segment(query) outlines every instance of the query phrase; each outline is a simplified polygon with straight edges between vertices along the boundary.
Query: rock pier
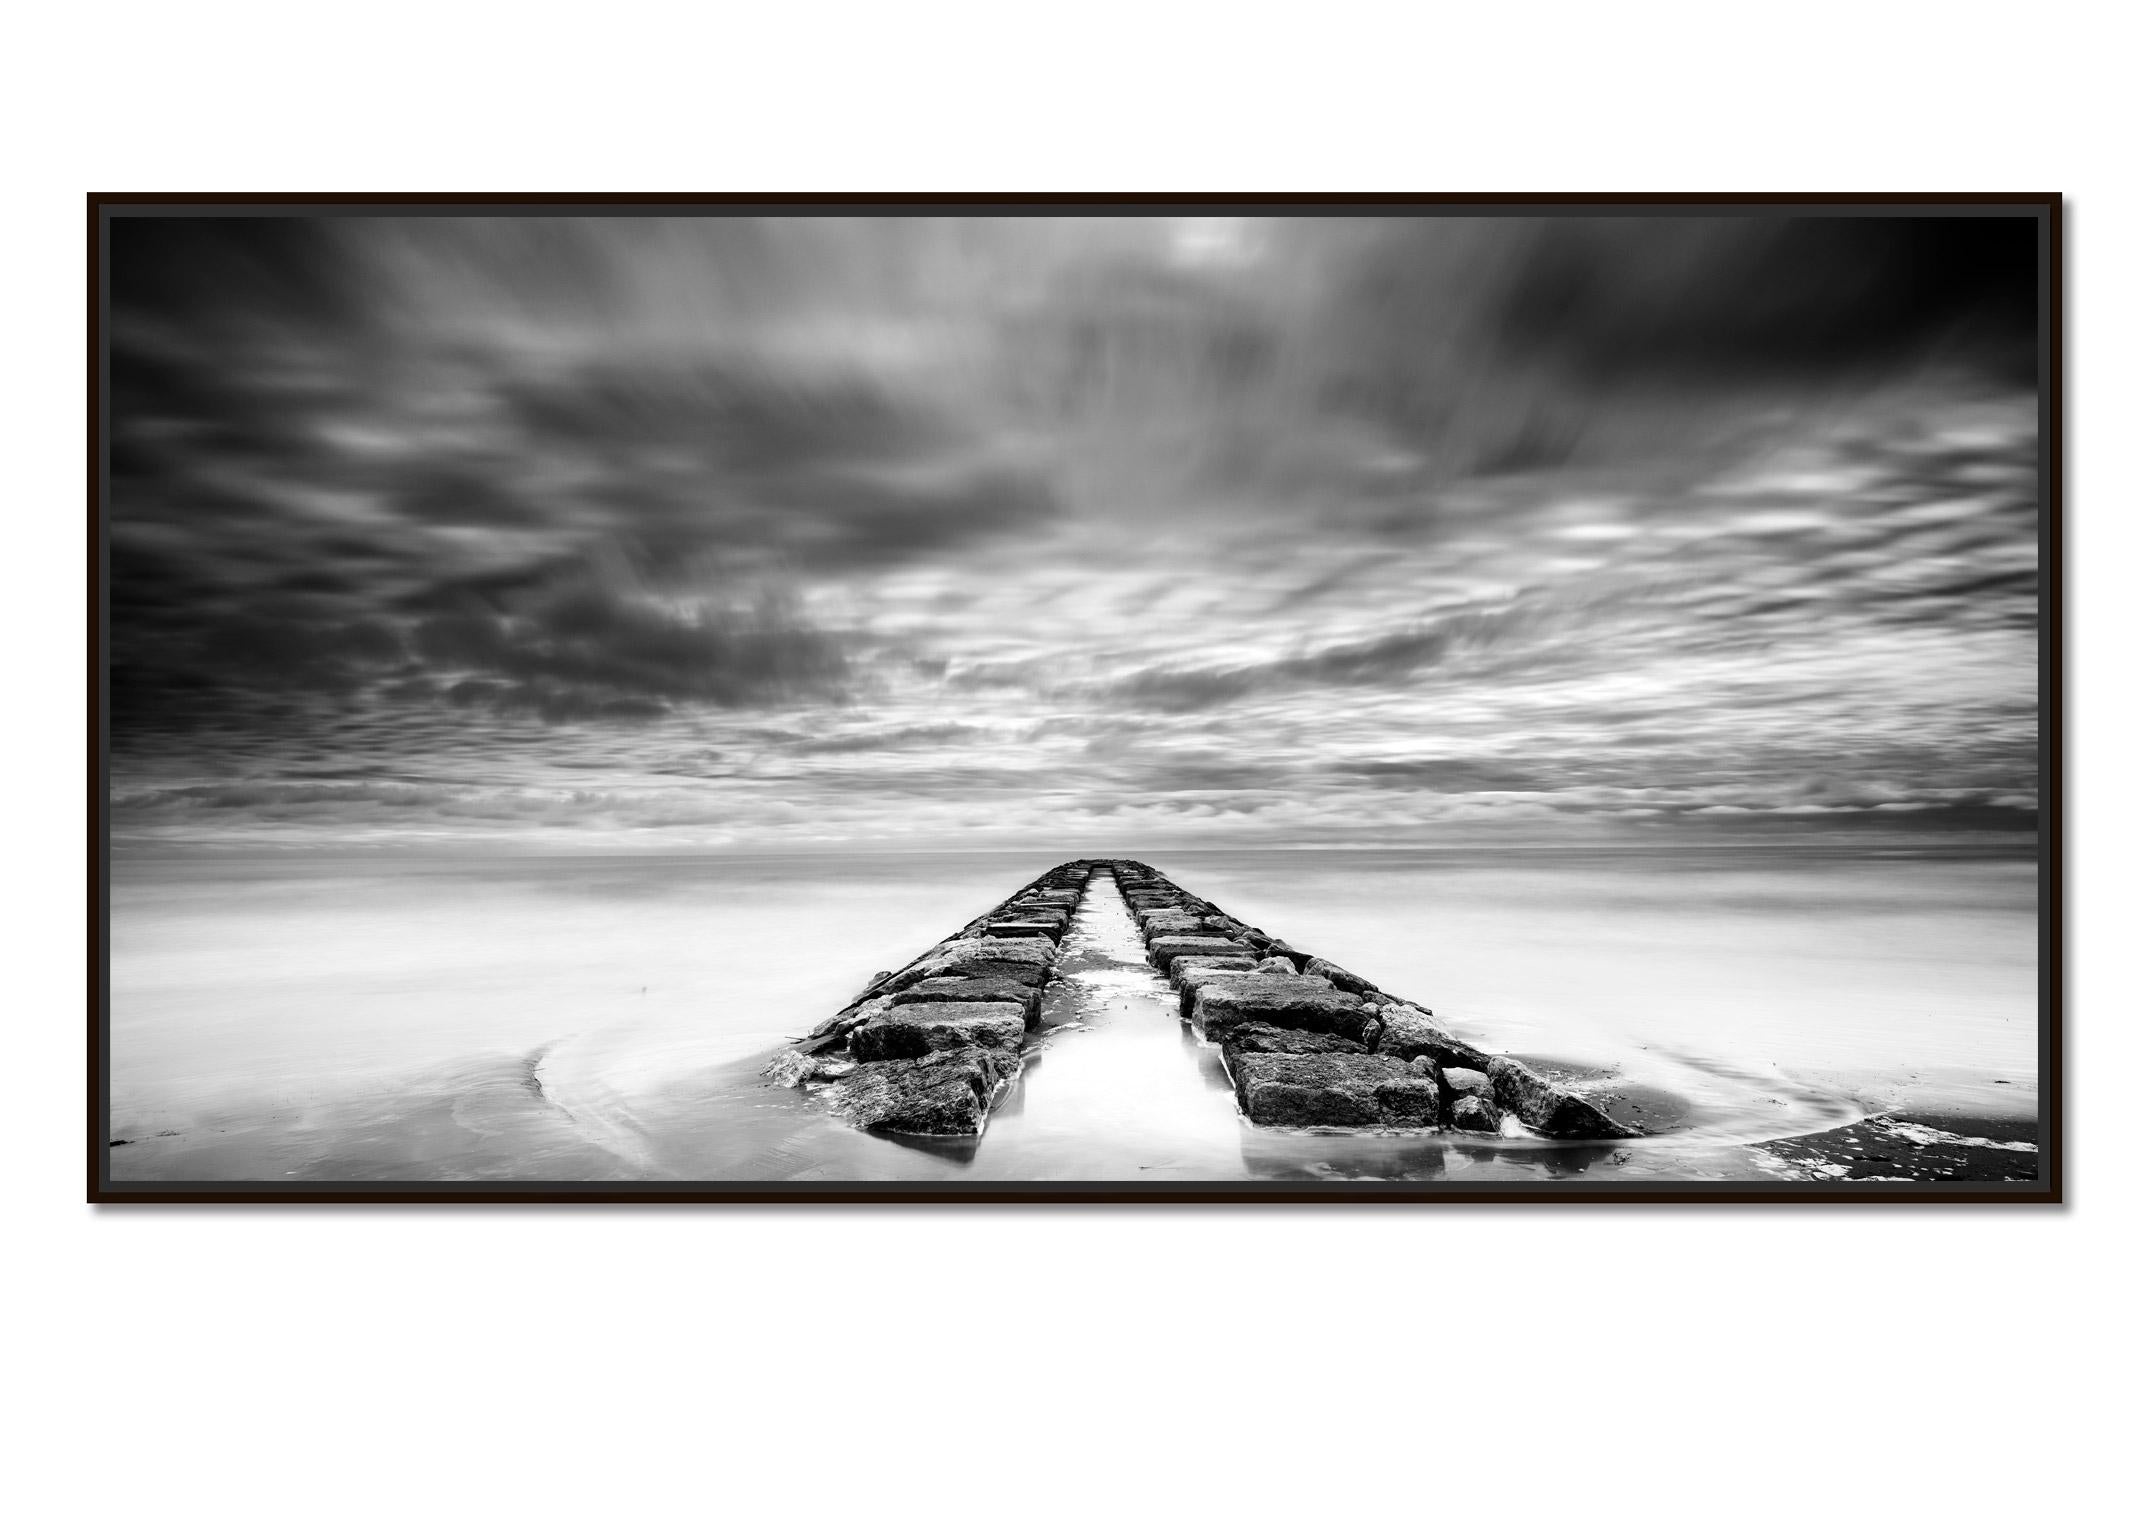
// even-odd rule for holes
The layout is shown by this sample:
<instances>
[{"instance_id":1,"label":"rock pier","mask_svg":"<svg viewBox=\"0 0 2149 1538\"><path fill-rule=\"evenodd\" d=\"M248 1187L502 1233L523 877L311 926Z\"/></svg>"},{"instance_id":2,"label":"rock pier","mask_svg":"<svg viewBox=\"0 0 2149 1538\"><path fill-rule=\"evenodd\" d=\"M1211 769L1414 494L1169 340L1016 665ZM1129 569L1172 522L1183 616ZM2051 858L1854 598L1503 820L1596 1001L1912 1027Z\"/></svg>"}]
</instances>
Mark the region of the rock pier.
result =
<instances>
[{"instance_id":1,"label":"rock pier","mask_svg":"<svg viewBox=\"0 0 2149 1538\"><path fill-rule=\"evenodd\" d=\"M881 975L815 1032L775 1058L766 1071L778 1081L821 1090L830 1109L864 1130L923 1136L976 1136L1019 1073L1039 1026L1042 992L1053 974L1057 950L1093 871L1089 861L1058 866L901 968Z\"/></svg>"},{"instance_id":2,"label":"rock pier","mask_svg":"<svg viewBox=\"0 0 2149 1538\"><path fill-rule=\"evenodd\" d=\"M1178 993L1181 1014L1195 1034L1218 1048L1241 1115L1260 1127L1351 1131L1412 1130L1593 1141L1641 1135L1588 1100L1513 1058L1493 1056L1459 1038L1433 1013L1324 958L1302 951L1182 889L1150 865L1131 860L1087 860L1057 866L899 970L881 975L820 1028L771 1061L769 1076L812 1092L833 1112L864 1130L923 1136L979 1135L1038 1042L1042 992L1054 975L1058 947L1083 896L1123 899L1145 939L1149 961Z\"/></svg>"}]
</instances>

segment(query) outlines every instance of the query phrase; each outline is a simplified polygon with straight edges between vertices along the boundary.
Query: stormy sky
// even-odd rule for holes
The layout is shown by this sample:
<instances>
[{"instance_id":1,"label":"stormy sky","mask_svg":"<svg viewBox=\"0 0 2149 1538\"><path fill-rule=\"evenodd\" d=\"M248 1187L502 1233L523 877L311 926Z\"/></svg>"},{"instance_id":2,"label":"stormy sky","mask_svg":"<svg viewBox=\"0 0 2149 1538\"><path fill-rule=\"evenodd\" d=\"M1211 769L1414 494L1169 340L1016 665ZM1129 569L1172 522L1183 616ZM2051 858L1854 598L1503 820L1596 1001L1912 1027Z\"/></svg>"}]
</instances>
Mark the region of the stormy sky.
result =
<instances>
[{"instance_id":1,"label":"stormy sky","mask_svg":"<svg viewBox=\"0 0 2149 1538\"><path fill-rule=\"evenodd\" d=\"M2035 828L2038 563L2034 220L2016 219L922 217L115 218L110 232L110 702L115 830L125 837L320 840L505 836L736 844L884 839L1126 844L2020 832Z\"/></svg>"}]
</instances>

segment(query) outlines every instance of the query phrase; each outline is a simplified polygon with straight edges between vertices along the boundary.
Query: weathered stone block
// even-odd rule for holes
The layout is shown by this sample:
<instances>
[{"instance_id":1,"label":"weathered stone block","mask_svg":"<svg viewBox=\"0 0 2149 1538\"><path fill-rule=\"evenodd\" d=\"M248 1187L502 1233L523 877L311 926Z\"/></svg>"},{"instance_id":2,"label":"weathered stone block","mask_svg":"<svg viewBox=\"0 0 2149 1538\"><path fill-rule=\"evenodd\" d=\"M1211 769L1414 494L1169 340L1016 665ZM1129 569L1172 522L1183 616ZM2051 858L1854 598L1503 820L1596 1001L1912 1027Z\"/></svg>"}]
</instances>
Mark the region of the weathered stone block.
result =
<instances>
[{"instance_id":1,"label":"weathered stone block","mask_svg":"<svg viewBox=\"0 0 2149 1538\"><path fill-rule=\"evenodd\" d=\"M1262 1023L1243 1023L1223 1029L1221 1040L1227 1055L1268 1052L1289 1054L1326 1053L1365 1054L1368 1050L1360 1044L1330 1033Z\"/></svg>"},{"instance_id":2,"label":"weathered stone block","mask_svg":"<svg viewBox=\"0 0 2149 1538\"><path fill-rule=\"evenodd\" d=\"M979 941L953 941L940 947L938 954L947 959L1014 960L1049 965L1056 951L1051 942L1032 937L1012 939L991 939Z\"/></svg>"},{"instance_id":3,"label":"weathered stone block","mask_svg":"<svg viewBox=\"0 0 2149 1538\"><path fill-rule=\"evenodd\" d=\"M920 981L889 1000L890 1005L937 1003L981 1003L996 1002L1016 1005L1023 1009L1027 1027L1034 1032L1040 1024L1042 990L1004 977L972 978L940 977Z\"/></svg>"},{"instance_id":4,"label":"weathered stone block","mask_svg":"<svg viewBox=\"0 0 2149 1538\"><path fill-rule=\"evenodd\" d=\"M897 993L925 978L944 976L1001 977L1041 987L1057 951L1051 941L1035 938L1002 938L982 937L948 941L881 986L883 992Z\"/></svg>"},{"instance_id":5,"label":"weathered stone block","mask_svg":"<svg viewBox=\"0 0 2149 1538\"><path fill-rule=\"evenodd\" d=\"M1220 937L1194 935L1184 936L1166 935L1151 941L1147 949L1152 962L1160 968L1167 968L1172 960L1184 956L1218 957L1225 956L1242 956L1251 961L1255 959L1252 952L1236 942Z\"/></svg>"},{"instance_id":6,"label":"weathered stone block","mask_svg":"<svg viewBox=\"0 0 2149 1538\"><path fill-rule=\"evenodd\" d=\"M1325 980L1251 974L1199 980L1194 987L1193 1023L1204 1038L1216 1041L1232 1026L1258 1023L1326 1033L1363 1044L1374 1018L1351 996L1334 989Z\"/></svg>"},{"instance_id":7,"label":"weathered stone block","mask_svg":"<svg viewBox=\"0 0 2149 1538\"><path fill-rule=\"evenodd\" d=\"M1000 977L1032 987L1043 988L1051 978L1050 967L1016 962L986 962L974 964L966 964L956 969L953 975L977 977Z\"/></svg>"},{"instance_id":8,"label":"weathered stone block","mask_svg":"<svg viewBox=\"0 0 2149 1538\"><path fill-rule=\"evenodd\" d=\"M1191 1016L1194 1007L1196 986L1203 979L1244 975L1253 965L1248 957L1227 957L1215 958L1194 956L1177 958L1169 964L1169 975L1178 992L1181 1016Z\"/></svg>"},{"instance_id":9,"label":"weathered stone block","mask_svg":"<svg viewBox=\"0 0 2149 1538\"><path fill-rule=\"evenodd\" d=\"M1057 921L1039 921L1027 919L999 920L989 924L986 933L991 938L1043 938L1057 941L1062 934L1064 925Z\"/></svg>"},{"instance_id":10,"label":"weathered stone block","mask_svg":"<svg viewBox=\"0 0 2149 1538\"><path fill-rule=\"evenodd\" d=\"M863 1063L830 1090L835 1109L851 1124L864 1130L931 1136L977 1135L982 1132L998 1095L1020 1071L1020 1059L1012 1052L987 1049L967 1049L934 1054L926 1058Z\"/></svg>"},{"instance_id":11,"label":"weathered stone block","mask_svg":"<svg viewBox=\"0 0 2149 1538\"><path fill-rule=\"evenodd\" d=\"M1174 986L1182 984L1188 976L1196 972L1219 973L1241 973L1251 970L1256 964L1256 959L1249 954L1219 956L1191 955L1173 958L1165 969Z\"/></svg>"},{"instance_id":12,"label":"weathered stone block","mask_svg":"<svg viewBox=\"0 0 2149 1538\"><path fill-rule=\"evenodd\" d=\"M1221 1044L1223 1059L1236 1080L1241 1058L1266 1053L1291 1055L1361 1053L1365 1050L1357 1044L1331 1034L1265 1025L1238 1025L1226 1030Z\"/></svg>"},{"instance_id":13,"label":"weathered stone block","mask_svg":"<svg viewBox=\"0 0 2149 1538\"><path fill-rule=\"evenodd\" d=\"M1511 1112L1526 1126L1549 1137L1576 1139L1628 1138L1641 1135L1638 1131L1619 1122L1577 1094L1553 1084L1543 1076L1510 1058L1493 1058L1486 1069L1498 1108Z\"/></svg>"},{"instance_id":14,"label":"weathered stone block","mask_svg":"<svg viewBox=\"0 0 2149 1538\"><path fill-rule=\"evenodd\" d=\"M1383 1005L1378 1007L1380 1030L1374 1045L1382 1053L1407 1060L1420 1056L1428 1056L1444 1069L1452 1067L1483 1071L1490 1060L1489 1055L1453 1037L1434 1016L1408 1005Z\"/></svg>"},{"instance_id":15,"label":"weathered stone block","mask_svg":"<svg viewBox=\"0 0 2149 1538\"><path fill-rule=\"evenodd\" d=\"M1029 918L1064 922L1071 917L1077 906L1073 901L1064 904L1033 901L1023 901L1007 905L999 915L1010 919Z\"/></svg>"},{"instance_id":16,"label":"weathered stone block","mask_svg":"<svg viewBox=\"0 0 2149 1538\"><path fill-rule=\"evenodd\" d=\"M820 1025L812 1034L798 1042L797 1050L808 1055L820 1053L841 1045L856 1025L881 1013L889 1005L886 997L875 994L857 1000Z\"/></svg>"},{"instance_id":17,"label":"weathered stone block","mask_svg":"<svg viewBox=\"0 0 2149 1538\"><path fill-rule=\"evenodd\" d=\"M992 1002L931 1002L894 1005L852 1029L847 1043L852 1056L860 1062L923 1057L939 1052L975 1048L1018 1048L1027 1027L1026 1010L1020 1003Z\"/></svg>"},{"instance_id":18,"label":"weathered stone block","mask_svg":"<svg viewBox=\"0 0 2149 1538\"><path fill-rule=\"evenodd\" d=\"M1459 1067L1441 1069L1441 1076L1454 1098L1459 1099L1475 1096L1489 1100L1493 1097L1490 1078L1482 1072Z\"/></svg>"},{"instance_id":19,"label":"weathered stone block","mask_svg":"<svg viewBox=\"0 0 2149 1538\"><path fill-rule=\"evenodd\" d=\"M1369 981L1322 958L1314 957L1301 962L1298 968L1307 975L1323 977L1339 989L1361 995L1377 991Z\"/></svg>"},{"instance_id":20,"label":"weathered stone block","mask_svg":"<svg viewBox=\"0 0 2149 1538\"><path fill-rule=\"evenodd\" d=\"M1240 1109L1259 1125L1306 1127L1437 1127L1440 1119L1436 1087L1431 1080L1410 1073L1404 1065L1380 1056L1346 1052L1321 1054L1265 1053L1242 1055L1232 1069Z\"/></svg>"},{"instance_id":21,"label":"weathered stone block","mask_svg":"<svg viewBox=\"0 0 2149 1538\"><path fill-rule=\"evenodd\" d=\"M1501 1114L1489 1099L1475 1095L1459 1097L1451 1104L1448 1114L1449 1124L1460 1130L1496 1134L1500 1131Z\"/></svg>"}]
</instances>

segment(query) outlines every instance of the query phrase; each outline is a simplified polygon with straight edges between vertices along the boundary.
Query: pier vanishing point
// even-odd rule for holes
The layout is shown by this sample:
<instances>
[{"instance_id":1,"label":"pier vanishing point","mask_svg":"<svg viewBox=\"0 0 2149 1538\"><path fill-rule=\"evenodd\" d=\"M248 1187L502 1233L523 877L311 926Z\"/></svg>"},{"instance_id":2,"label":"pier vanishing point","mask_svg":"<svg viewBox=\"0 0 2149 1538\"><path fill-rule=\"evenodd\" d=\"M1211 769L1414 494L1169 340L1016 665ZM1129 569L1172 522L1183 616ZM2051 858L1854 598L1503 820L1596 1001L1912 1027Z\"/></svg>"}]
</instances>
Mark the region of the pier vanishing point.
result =
<instances>
[{"instance_id":1,"label":"pier vanishing point","mask_svg":"<svg viewBox=\"0 0 2149 1538\"><path fill-rule=\"evenodd\" d=\"M1597 1141L1642 1135L1588 1099L1513 1058L1492 1055L1459 1038L1437 1015L1324 958L1307 953L1188 892L1145 862L1115 859L1061 863L901 968L882 974L830 1019L772 1059L767 1072L863 1131L922 1138L978 1138L1028 1064L1050 1048L1044 1004L1053 983L1070 979L1082 960L1062 954L1077 919L1115 906L1137 927L1148 963L1177 992L1183 1029L1217 1051L1239 1114L1257 1126L1348 1134L1400 1133Z\"/></svg>"}]
</instances>

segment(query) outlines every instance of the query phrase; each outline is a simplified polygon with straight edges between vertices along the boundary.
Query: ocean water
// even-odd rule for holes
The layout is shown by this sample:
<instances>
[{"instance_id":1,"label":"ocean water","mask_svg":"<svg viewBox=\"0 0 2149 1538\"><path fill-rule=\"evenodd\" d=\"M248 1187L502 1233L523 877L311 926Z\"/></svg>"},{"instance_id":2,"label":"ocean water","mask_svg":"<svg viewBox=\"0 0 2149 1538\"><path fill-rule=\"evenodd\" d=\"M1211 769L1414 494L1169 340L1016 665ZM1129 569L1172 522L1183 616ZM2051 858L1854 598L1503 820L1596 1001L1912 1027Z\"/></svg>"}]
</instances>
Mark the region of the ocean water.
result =
<instances>
[{"instance_id":1,"label":"ocean water","mask_svg":"<svg viewBox=\"0 0 2149 1538\"><path fill-rule=\"evenodd\" d=\"M117 1179L1196 1180L1263 1178L1752 1178L1752 1143L1841 1126L1879 1110L2034 1118L2038 1100L2036 863L2001 850L1717 848L1705 849L827 851L808 854L536 853L492 849L145 851L116 858L112 894L111 1168ZM1478 1044L1587 1075L1661 1134L1614 1150L1432 1137L1318 1136L1251 1129L1236 1118L1213 1052L1182 1029L1171 994L1141 965L1124 908L1094 891L1063 959L1081 961L1049 996L1046 1040L982 1140L898 1140L860 1135L756 1072L771 1051L825 1019L879 971L909 959L1061 858L1126 854L1150 860L1193 892L1436 1011Z\"/></svg>"}]
</instances>

